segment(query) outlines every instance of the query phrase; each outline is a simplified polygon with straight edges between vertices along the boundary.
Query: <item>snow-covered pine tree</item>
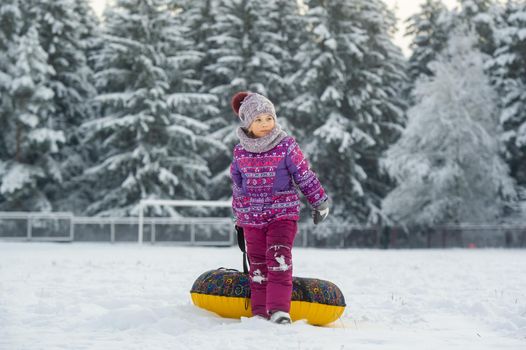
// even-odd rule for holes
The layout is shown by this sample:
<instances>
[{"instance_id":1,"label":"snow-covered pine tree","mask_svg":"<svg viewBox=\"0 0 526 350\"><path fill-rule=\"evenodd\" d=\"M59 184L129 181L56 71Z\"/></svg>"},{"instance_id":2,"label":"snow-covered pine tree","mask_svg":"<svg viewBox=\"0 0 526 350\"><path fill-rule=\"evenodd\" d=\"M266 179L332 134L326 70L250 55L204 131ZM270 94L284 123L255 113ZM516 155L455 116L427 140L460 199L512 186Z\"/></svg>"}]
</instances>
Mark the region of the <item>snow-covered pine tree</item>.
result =
<instances>
[{"instance_id":1,"label":"snow-covered pine tree","mask_svg":"<svg viewBox=\"0 0 526 350\"><path fill-rule=\"evenodd\" d=\"M252 90L257 91L251 78L246 71L248 63L254 55L254 38L258 34L254 26L257 15L254 8L254 2L237 0L218 0L213 7L215 20L210 29L210 34L207 40L206 65L204 69L203 79L206 87L218 97L220 110L218 119L211 121L215 131L213 137L223 141L229 146L236 142L235 129L235 119L231 111L230 100L234 93L241 90ZM266 90L257 92L267 94Z\"/></svg>"},{"instance_id":2,"label":"snow-covered pine tree","mask_svg":"<svg viewBox=\"0 0 526 350\"><path fill-rule=\"evenodd\" d=\"M180 90L192 84L193 71L186 68L199 55L190 47L186 47L185 30L177 19L177 12L166 0L120 0L106 12L104 47L98 56L96 78L100 92L95 101L99 103L103 116L83 126L89 131L89 142L100 142L99 163L86 171L86 178L93 186L95 200L88 208L86 213L101 215L136 215L140 199L147 198L188 199L207 199L206 181L210 171L197 151L197 145L204 137L207 127L193 116L210 102L210 98ZM149 215L161 214L160 209L154 209ZM174 211L164 208L164 213L176 215Z\"/></svg>"},{"instance_id":3,"label":"snow-covered pine tree","mask_svg":"<svg viewBox=\"0 0 526 350\"><path fill-rule=\"evenodd\" d=\"M238 124L230 106L230 100L234 93L244 90L248 90L261 93L270 98L276 106L279 120L280 108L285 82L281 63L289 57L287 42L288 33L284 33L283 16L287 11L292 12L296 6L295 2L286 2L275 0L267 1L219 0L216 6L213 6L215 22L210 29L210 35L207 40L208 49L206 59L209 64L205 67L203 79L206 88L219 98L219 113L217 118L210 120L211 129L211 137L224 143L228 149L230 158L233 145L238 142L235 130ZM229 161L214 165L215 170L212 185L217 190L215 199L231 195L229 183Z\"/></svg>"},{"instance_id":4,"label":"snow-covered pine tree","mask_svg":"<svg viewBox=\"0 0 526 350\"><path fill-rule=\"evenodd\" d=\"M86 101L94 95L95 91L91 77L92 72L87 64L85 49L82 39L86 29L82 24L87 20L82 18L74 11L79 5L75 5L73 0L28 0L25 3L28 20L37 26L41 46L48 54L48 61L55 71L50 84L54 92L55 114L54 118L57 126L69 133L89 116Z\"/></svg>"},{"instance_id":5,"label":"snow-covered pine tree","mask_svg":"<svg viewBox=\"0 0 526 350\"><path fill-rule=\"evenodd\" d=\"M12 80L13 66L15 63L8 53L12 51L21 32L23 25L23 16L20 7L19 0L5 0L0 5L0 125L6 125L9 119L12 115L12 105L9 94L10 86ZM0 160L5 160L9 157L6 143L4 130L0 130Z\"/></svg>"},{"instance_id":6,"label":"snow-covered pine tree","mask_svg":"<svg viewBox=\"0 0 526 350\"><path fill-rule=\"evenodd\" d=\"M429 63L435 60L438 54L445 48L452 25L452 20L451 13L443 3L442 0L427 0L420 5L420 10L406 20L407 25L405 35L413 37L410 47L412 51L408 64L408 73L411 83L409 90L412 90L415 81L422 75L431 76L431 71L428 66Z\"/></svg>"},{"instance_id":7,"label":"snow-covered pine tree","mask_svg":"<svg viewBox=\"0 0 526 350\"><path fill-rule=\"evenodd\" d=\"M214 31L213 27L216 20L216 13L219 0L189 1L185 1L181 4L181 0L173 0L173 7L178 5L182 7L179 17L184 27L187 28L187 38L191 40L194 50L200 54L200 59L196 65L197 78L200 83L199 90L202 92L209 91L210 88L214 86L213 82L206 81L206 78L210 76L206 74L206 66L211 63L211 59L209 43L210 37L214 35ZM211 108L206 115L202 116L203 120L208 121L211 117L216 117L219 112L217 108Z\"/></svg>"},{"instance_id":8,"label":"snow-covered pine tree","mask_svg":"<svg viewBox=\"0 0 526 350\"><path fill-rule=\"evenodd\" d=\"M458 0L459 5L459 9L457 17L457 26L467 26L472 29L477 33L477 48L487 55L492 55L495 49L495 40L494 36L499 20L501 10L501 6L497 0Z\"/></svg>"},{"instance_id":9,"label":"snow-covered pine tree","mask_svg":"<svg viewBox=\"0 0 526 350\"><path fill-rule=\"evenodd\" d=\"M177 124L193 130L196 136L193 142L193 152L194 156L186 172L177 173L179 177L186 183L191 184L193 176L199 179L194 187L185 189L186 196L191 199L200 198L210 198L214 191L209 185L211 171L209 164L214 160L213 156L224 154L227 150L222 143L208 136L210 127L207 123L211 116L218 113L218 98L205 89L202 79L202 62L205 55L196 45L196 41L192 39L192 29L187 26L185 7L185 1L172 0L168 2L170 10L178 14L175 18L176 28L171 29L173 32L172 47L175 57L168 58L168 67L170 86L169 90L168 101L178 119L174 119ZM188 148L187 142L182 141L180 137L174 137L172 147L179 149ZM209 212L211 208L202 208L201 213ZM194 171L189 171L192 166L196 167ZM183 162L178 167L186 167Z\"/></svg>"},{"instance_id":10,"label":"snow-covered pine tree","mask_svg":"<svg viewBox=\"0 0 526 350\"><path fill-rule=\"evenodd\" d=\"M199 82L199 86L195 86L197 93L209 93L214 87L215 82L208 79L214 79L214 75L207 72L206 67L212 63L212 57L209 46L209 40L214 34L213 28L219 0L206 0L204 1L186 1L182 4L183 10L180 15L184 27L188 28L188 33L187 37L192 40L194 49L200 54L200 59L195 68L196 74L195 80ZM212 137L205 138L211 144L205 145L200 149L201 156L207 161L211 174L217 174L223 172L231 157L231 148L224 144L223 140ZM209 126L209 132L212 133L218 129L226 126L225 116L221 114L219 106L220 102L217 98L214 102L206 104L205 107L197 117ZM222 197L218 194L224 194L226 188L228 188L228 179L222 176L220 180L216 178L211 178L208 187L211 198L217 198Z\"/></svg>"},{"instance_id":11,"label":"snow-covered pine tree","mask_svg":"<svg viewBox=\"0 0 526 350\"><path fill-rule=\"evenodd\" d=\"M5 109L2 114L2 130L4 155L0 161L0 210L37 211L52 211L52 205L44 190L45 186L63 181L59 164L55 158L65 140L64 132L57 130L53 117L55 113L54 94L51 88L51 76L56 73L48 63L48 55L39 44L39 35L35 26L30 26L26 32L14 37L5 55L12 64L7 66L8 70L6 76L1 79L5 95L1 98Z\"/></svg>"},{"instance_id":12,"label":"snow-covered pine tree","mask_svg":"<svg viewBox=\"0 0 526 350\"><path fill-rule=\"evenodd\" d=\"M400 96L401 87L405 80L402 51L394 45L390 37L395 21L393 15L381 1L325 1L307 1L308 11L305 16L310 33L310 40L303 44L297 56L298 72L293 77L296 86L300 87L302 93L291 103L295 106L294 123L303 127L301 141L322 181L327 188L334 204L334 219L343 222L373 223L379 220L381 199L387 192L385 176L379 166L379 158L388 145L399 136L404 120L404 105Z\"/></svg>"},{"instance_id":13,"label":"snow-covered pine tree","mask_svg":"<svg viewBox=\"0 0 526 350\"><path fill-rule=\"evenodd\" d=\"M294 57L293 65L297 67L296 71L288 77L289 85L298 91L292 100L284 102L285 109L289 111L295 135L301 142L310 140L313 132L325 123L328 115L333 111L337 111L341 102L342 97L340 94L344 89L346 74L346 67L344 62L338 55L336 43L338 34L342 37L347 36L362 45L365 40L365 36L359 36L361 30L348 19L343 27L347 30L340 34L331 30L329 8L322 6L316 1L306 2L307 11L302 18L305 32L305 41L298 47L298 51ZM358 46L353 42L351 48ZM323 94L323 101L319 100ZM346 16L342 14L337 18Z\"/></svg>"},{"instance_id":14,"label":"snow-covered pine tree","mask_svg":"<svg viewBox=\"0 0 526 350\"><path fill-rule=\"evenodd\" d=\"M331 217L333 221L343 222L352 210L355 218L360 204L357 200L363 196L361 180L365 180L365 174L360 166L356 164L359 155L351 149L358 141L352 134L353 130L359 130L353 123L350 116L342 104L349 105L346 96L348 92L349 68L345 63L361 60L364 50L359 49L365 45L366 35L352 19L353 7L340 1L325 5L317 1L307 1L308 9L304 17L309 37L300 47L295 59L298 65L298 71L290 77L291 85L297 89L298 93L296 97L286 104L286 109L292 111L291 119L298 141L302 144L314 169L330 195L333 204ZM322 135L314 133L321 128L325 131ZM356 201L352 204L344 203L345 199ZM375 141L364 138L371 146ZM338 167L338 172L333 170L336 163ZM344 51L347 56L341 55Z\"/></svg>"},{"instance_id":15,"label":"snow-covered pine tree","mask_svg":"<svg viewBox=\"0 0 526 350\"><path fill-rule=\"evenodd\" d=\"M92 189L86 182L82 181L82 175L85 169L92 165L93 155L96 154L97 145L78 142L84 138L81 131L80 123L86 122L94 118L97 113L92 102L96 91L94 90L83 97L85 104L85 113L79 123L70 130L68 137L69 141L66 148L62 153L66 156L63 159L62 166L65 176L64 182L62 185L63 194L56 199L57 208L66 211L72 211L76 213L81 213L86 209L92 199L91 195ZM73 2L73 12L78 15L79 42L78 49L82 49L88 67L83 69L86 73L85 77L89 85L95 86L94 74L96 54L102 49L103 42L102 39L102 29L101 24L92 7L88 0L78 0Z\"/></svg>"},{"instance_id":16,"label":"snow-covered pine tree","mask_svg":"<svg viewBox=\"0 0 526 350\"><path fill-rule=\"evenodd\" d=\"M424 226L438 224L469 222L473 223L492 222L500 215L507 200L514 197L513 185L506 166L499 156L496 95L483 68L483 55L474 46L477 40L473 34L468 35L458 32L453 34L445 51L430 66L434 76L417 83L415 90L417 104L408 111L408 125L399 141L388 150L385 161L389 174L397 180L398 185L383 201L383 211L398 222L410 225Z\"/></svg>"},{"instance_id":17,"label":"snow-covered pine tree","mask_svg":"<svg viewBox=\"0 0 526 350\"><path fill-rule=\"evenodd\" d=\"M277 108L277 112L281 117L287 117L280 113L282 104L294 95L293 90L285 78L297 70L293 57L297 52L305 36L304 22L300 16L298 4L296 1L288 1L273 0L264 2L256 2L255 8L257 15L255 23L255 28L259 33L254 44L256 55L247 67L250 75L255 77L255 81L263 85L260 89L265 89ZM281 121L286 122L285 118Z\"/></svg>"},{"instance_id":18,"label":"snow-covered pine tree","mask_svg":"<svg viewBox=\"0 0 526 350\"><path fill-rule=\"evenodd\" d=\"M269 98L279 107L284 86L281 63L291 55L287 50L287 40L290 33L286 33L283 24L285 11L293 12L297 5L285 4L276 0L262 2L238 0L219 0L215 12L215 22L211 29L212 35L208 38L209 56L206 60L211 63L206 67L204 79L207 85L219 98L221 111L226 125L233 129L231 121L236 121L231 112L230 99L236 91L247 90L261 93ZM231 132L232 136L230 141L235 142L235 135Z\"/></svg>"},{"instance_id":19,"label":"snow-covered pine tree","mask_svg":"<svg viewBox=\"0 0 526 350\"><path fill-rule=\"evenodd\" d=\"M3 59L0 63L4 65L0 67L4 67L6 65L8 45L13 41L15 36L19 34L24 24L22 11L20 7L20 0L4 0L0 5L0 56Z\"/></svg>"},{"instance_id":20,"label":"snow-covered pine tree","mask_svg":"<svg viewBox=\"0 0 526 350\"><path fill-rule=\"evenodd\" d=\"M66 137L66 144L61 148L58 157L60 164L60 173L61 183L48 186L45 190L48 196L53 200L55 209L79 212L83 204L78 202L75 197L79 187L75 177L82 173L85 163L80 154L85 150L79 143L77 132L79 125L92 117L92 111L89 105L89 101L96 93L92 77L93 72L89 66L87 58L86 32L93 28L87 28L86 24L93 22L94 18L82 18L93 14L86 11L77 11L78 9L89 8L89 4L84 0L26 0L24 4L24 13L26 20L34 25L38 31L40 44L48 55L48 62L55 72L50 77L49 87L53 90L54 113L52 117L55 128L62 130Z\"/></svg>"},{"instance_id":21,"label":"snow-covered pine tree","mask_svg":"<svg viewBox=\"0 0 526 350\"><path fill-rule=\"evenodd\" d=\"M73 12L78 14L80 25L80 43L84 50L88 65L93 72L95 69L95 56L102 47L103 43L102 36L102 29L100 21L93 9L93 8L88 0L75 0L73 6Z\"/></svg>"},{"instance_id":22,"label":"snow-covered pine tree","mask_svg":"<svg viewBox=\"0 0 526 350\"><path fill-rule=\"evenodd\" d=\"M293 1L287 2L276 0L272 2L271 15L272 24L275 28L276 40L273 42L281 47L280 60L279 64L280 70L280 74L283 78L281 85L275 88L279 91L276 102L282 125L288 130L292 131L294 135L300 135L303 128L301 124L295 124L288 122L293 119L295 111L295 106L290 104L301 92L298 86L295 85L294 76L298 70L298 63L295 57L298 54L300 46L305 42L309 40L308 23L305 18L304 14L306 10L302 1L297 2Z\"/></svg>"},{"instance_id":23,"label":"snow-covered pine tree","mask_svg":"<svg viewBox=\"0 0 526 350\"><path fill-rule=\"evenodd\" d=\"M400 48L394 44L393 37L396 30L396 18L394 12L387 7L382 0L361 2L358 7L361 11L362 27L367 30L368 36L366 54L360 68L363 72L352 70L354 77L350 83L353 87L361 83L368 92L365 96L359 87L350 90L364 100L355 105L356 113L363 115L363 120L368 124L367 131L375 140L374 154L372 158L366 154L371 150L365 151L363 159L365 168L369 163L375 169L376 173L367 172L370 180L383 182L381 172L377 167L380 156L390 145L398 139L406 122L406 104L401 97L401 87L407 82L406 67L406 61ZM369 189L377 195L383 192ZM379 204L375 199L372 204Z\"/></svg>"},{"instance_id":24,"label":"snow-covered pine tree","mask_svg":"<svg viewBox=\"0 0 526 350\"><path fill-rule=\"evenodd\" d=\"M495 84L501 96L501 105L500 124L503 131L502 138L505 148L505 158L511 170L511 174L519 186L526 187L526 49L526 1L508 1L503 16L503 26L496 31L496 42L497 48L489 66Z\"/></svg>"}]
</instances>

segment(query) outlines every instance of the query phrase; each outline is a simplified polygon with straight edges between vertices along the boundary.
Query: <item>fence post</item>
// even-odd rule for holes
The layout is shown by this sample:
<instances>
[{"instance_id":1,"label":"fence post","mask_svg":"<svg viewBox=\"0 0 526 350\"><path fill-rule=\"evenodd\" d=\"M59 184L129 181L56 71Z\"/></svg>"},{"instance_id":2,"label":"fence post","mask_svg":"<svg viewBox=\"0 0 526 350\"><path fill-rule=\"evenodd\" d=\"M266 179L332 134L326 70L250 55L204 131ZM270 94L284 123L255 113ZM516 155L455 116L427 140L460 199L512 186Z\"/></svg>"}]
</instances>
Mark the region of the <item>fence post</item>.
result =
<instances>
[{"instance_id":1,"label":"fence post","mask_svg":"<svg viewBox=\"0 0 526 350\"><path fill-rule=\"evenodd\" d=\"M115 243L115 225L114 220L111 220L110 223L110 239L111 243Z\"/></svg>"},{"instance_id":2,"label":"fence post","mask_svg":"<svg viewBox=\"0 0 526 350\"><path fill-rule=\"evenodd\" d=\"M31 215L28 214L27 219L27 240L30 241L32 240L32 219Z\"/></svg>"},{"instance_id":3,"label":"fence post","mask_svg":"<svg viewBox=\"0 0 526 350\"><path fill-rule=\"evenodd\" d=\"M231 246L235 246L236 242L234 241L236 241L235 232L234 234L235 229L231 229L233 228L229 225L228 224L229 229L228 230L229 234L229 238L230 244Z\"/></svg>"},{"instance_id":4,"label":"fence post","mask_svg":"<svg viewBox=\"0 0 526 350\"><path fill-rule=\"evenodd\" d=\"M139 218L138 223L139 227L138 228L138 243L141 244L143 243L143 234L144 214L144 208L142 200L141 200L139 204Z\"/></svg>"},{"instance_id":5,"label":"fence post","mask_svg":"<svg viewBox=\"0 0 526 350\"><path fill-rule=\"evenodd\" d=\"M73 242L74 240L74 217L71 217L70 220L70 241Z\"/></svg>"},{"instance_id":6,"label":"fence post","mask_svg":"<svg viewBox=\"0 0 526 350\"><path fill-rule=\"evenodd\" d=\"M191 223L191 232L190 241L191 245L195 245L195 225L193 221Z\"/></svg>"},{"instance_id":7,"label":"fence post","mask_svg":"<svg viewBox=\"0 0 526 350\"><path fill-rule=\"evenodd\" d=\"M152 220L151 225L151 244L154 244L156 240L155 225L155 224Z\"/></svg>"}]
</instances>

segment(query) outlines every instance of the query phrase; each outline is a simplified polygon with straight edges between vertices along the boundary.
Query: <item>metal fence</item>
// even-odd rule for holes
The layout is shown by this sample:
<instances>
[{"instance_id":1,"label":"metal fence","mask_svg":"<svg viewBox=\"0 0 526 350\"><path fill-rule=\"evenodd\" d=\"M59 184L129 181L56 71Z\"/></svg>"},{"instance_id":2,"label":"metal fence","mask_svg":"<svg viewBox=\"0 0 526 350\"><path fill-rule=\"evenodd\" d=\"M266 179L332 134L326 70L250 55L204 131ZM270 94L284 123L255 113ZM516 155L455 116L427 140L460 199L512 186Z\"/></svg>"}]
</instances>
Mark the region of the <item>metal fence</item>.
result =
<instances>
[{"instance_id":1,"label":"metal fence","mask_svg":"<svg viewBox=\"0 0 526 350\"><path fill-rule=\"evenodd\" d=\"M139 242L139 221L137 217L118 218L96 217L77 217L69 213L0 212L0 239L5 240L30 241L46 241L69 242L73 241L86 242L100 241L105 242ZM145 217L143 223L144 241L153 243L168 242L184 245L200 245L229 246L234 244L234 237L232 227L232 221L228 218L153 218Z\"/></svg>"},{"instance_id":2,"label":"metal fence","mask_svg":"<svg viewBox=\"0 0 526 350\"><path fill-rule=\"evenodd\" d=\"M449 248L457 247L472 248L497 247L526 247L526 225L453 225L439 226L419 231L412 231L398 227L360 226L346 226L325 224L318 226L302 222L295 242L295 246L330 248ZM70 213L0 212L0 239L22 241L91 242L140 242L139 231L139 218L76 217ZM219 246L231 246L237 243L231 219L226 217L172 218L144 217L143 222L143 241L153 243L166 243L182 245Z\"/></svg>"},{"instance_id":3,"label":"metal fence","mask_svg":"<svg viewBox=\"0 0 526 350\"><path fill-rule=\"evenodd\" d=\"M308 246L334 248L372 248L395 249L428 248L526 248L526 225L482 225L461 224L457 225L449 225L437 226L425 229L411 229L400 227L361 226L328 226L324 228L325 233L320 234L319 229L309 225L300 225L301 239L301 245Z\"/></svg>"}]
</instances>

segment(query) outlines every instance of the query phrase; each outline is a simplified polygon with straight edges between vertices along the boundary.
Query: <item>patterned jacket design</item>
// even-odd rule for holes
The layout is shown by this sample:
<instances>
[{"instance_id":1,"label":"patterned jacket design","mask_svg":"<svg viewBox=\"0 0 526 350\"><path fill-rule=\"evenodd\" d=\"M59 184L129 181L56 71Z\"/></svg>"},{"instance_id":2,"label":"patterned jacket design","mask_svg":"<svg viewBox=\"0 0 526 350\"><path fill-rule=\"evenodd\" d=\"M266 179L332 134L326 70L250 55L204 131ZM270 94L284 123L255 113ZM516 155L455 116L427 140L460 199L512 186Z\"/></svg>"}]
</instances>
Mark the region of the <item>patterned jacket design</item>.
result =
<instances>
[{"instance_id":1,"label":"patterned jacket design","mask_svg":"<svg viewBox=\"0 0 526 350\"><path fill-rule=\"evenodd\" d=\"M248 152L239 144L234 147L234 155L230 170L233 194L232 206L236 220L237 225L243 227L262 227L276 220L299 220L300 204L298 192L298 188L307 199L311 207L315 208L323 202L327 200L327 196L316 175L310 168L309 164L293 137L287 136L277 145L269 151L258 153Z\"/></svg>"}]
</instances>

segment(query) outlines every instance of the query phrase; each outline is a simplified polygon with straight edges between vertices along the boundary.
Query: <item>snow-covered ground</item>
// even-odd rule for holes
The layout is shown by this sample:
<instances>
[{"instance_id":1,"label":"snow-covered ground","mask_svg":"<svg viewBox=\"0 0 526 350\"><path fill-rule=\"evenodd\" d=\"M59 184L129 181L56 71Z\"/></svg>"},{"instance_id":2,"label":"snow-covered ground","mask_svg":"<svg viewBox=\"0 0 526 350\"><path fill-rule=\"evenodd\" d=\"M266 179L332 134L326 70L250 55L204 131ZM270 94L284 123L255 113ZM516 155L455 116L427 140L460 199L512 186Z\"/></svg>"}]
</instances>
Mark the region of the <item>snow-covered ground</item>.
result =
<instances>
[{"instance_id":1,"label":"snow-covered ground","mask_svg":"<svg viewBox=\"0 0 526 350\"><path fill-rule=\"evenodd\" d=\"M227 349L231 350L264 349L324 350L329 349L420 349L526 349L526 250L337 250L295 249L295 275L327 279L337 284L344 293L348 306L341 320L328 327L314 327L298 321L290 326L274 325L265 321L250 319L235 320L223 319L193 306L188 293L195 279L204 271L222 266L240 269L241 259L238 248L206 248L120 244L92 244L12 243L0 242L0 350L35 349L156 349Z\"/></svg>"}]
</instances>

